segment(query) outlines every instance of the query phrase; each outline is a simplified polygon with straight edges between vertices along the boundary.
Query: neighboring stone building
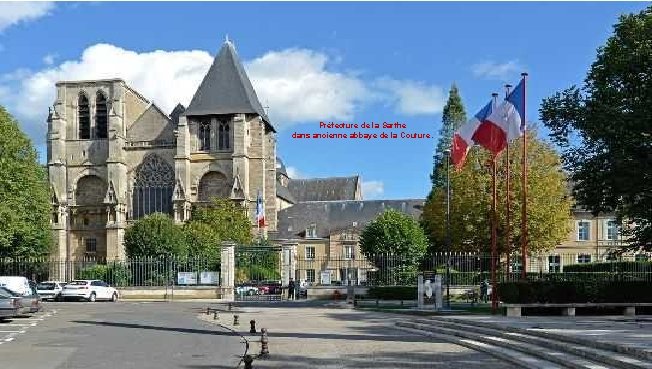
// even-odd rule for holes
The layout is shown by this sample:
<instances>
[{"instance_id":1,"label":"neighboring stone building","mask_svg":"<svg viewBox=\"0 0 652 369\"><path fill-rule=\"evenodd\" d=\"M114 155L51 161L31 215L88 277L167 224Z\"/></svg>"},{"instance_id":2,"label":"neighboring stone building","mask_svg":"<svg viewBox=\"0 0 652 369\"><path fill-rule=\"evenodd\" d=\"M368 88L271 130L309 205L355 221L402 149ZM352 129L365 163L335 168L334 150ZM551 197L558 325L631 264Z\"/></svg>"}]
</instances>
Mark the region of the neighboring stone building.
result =
<instances>
[{"instance_id":1,"label":"neighboring stone building","mask_svg":"<svg viewBox=\"0 0 652 369\"><path fill-rule=\"evenodd\" d=\"M229 198L242 203L247 209L254 225L256 200L259 192L263 198L268 229L275 230L277 223L276 132L257 97L232 44L226 41L193 97L187 109L179 105L168 115L120 79L60 82L56 84L56 100L48 118L47 163L52 191L52 224L56 242L55 257L65 260L91 255L113 259L124 259L123 236L129 222L154 212L168 213L178 222L185 222L190 216L191 205L206 202L212 197Z\"/></svg>"},{"instance_id":2,"label":"neighboring stone building","mask_svg":"<svg viewBox=\"0 0 652 369\"><path fill-rule=\"evenodd\" d=\"M330 281L345 283L350 280L362 283L366 280L366 272L374 267L364 259L359 246L359 236L366 225L386 210L393 209L408 214L416 220L420 217L425 200L421 199L397 200L366 200L351 199L340 201L318 201L302 202L279 211L277 232L272 236L279 242L291 247L294 253L296 262L294 279L305 280L311 283L322 283L321 272L328 272ZM315 186L321 188L327 179L320 179ZM334 179L334 183L344 179Z\"/></svg>"}]
</instances>

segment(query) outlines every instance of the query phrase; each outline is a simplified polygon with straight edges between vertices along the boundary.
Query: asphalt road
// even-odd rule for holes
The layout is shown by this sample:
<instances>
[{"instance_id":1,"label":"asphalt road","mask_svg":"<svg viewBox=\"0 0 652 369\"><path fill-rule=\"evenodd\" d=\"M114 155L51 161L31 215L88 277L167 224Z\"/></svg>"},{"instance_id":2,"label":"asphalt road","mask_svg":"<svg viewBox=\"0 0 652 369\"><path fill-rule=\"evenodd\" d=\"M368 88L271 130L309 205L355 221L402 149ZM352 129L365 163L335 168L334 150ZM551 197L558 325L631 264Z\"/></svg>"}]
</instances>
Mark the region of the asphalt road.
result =
<instances>
[{"instance_id":1,"label":"asphalt road","mask_svg":"<svg viewBox=\"0 0 652 369\"><path fill-rule=\"evenodd\" d=\"M0 344L0 369L84 369L88 368L101 369L115 368L126 369L162 369L166 368L183 369L196 369L209 368L218 369L235 368L244 352L244 346L240 337L224 329L197 319L197 313L202 304L198 303L141 303L135 302L101 303L70 302L66 303L46 303L47 312L33 317L40 324L28 326L11 341ZM13 325L2 329L3 324L21 324L25 320L15 320L0 324L0 330L16 330Z\"/></svg>"}]
</instances>

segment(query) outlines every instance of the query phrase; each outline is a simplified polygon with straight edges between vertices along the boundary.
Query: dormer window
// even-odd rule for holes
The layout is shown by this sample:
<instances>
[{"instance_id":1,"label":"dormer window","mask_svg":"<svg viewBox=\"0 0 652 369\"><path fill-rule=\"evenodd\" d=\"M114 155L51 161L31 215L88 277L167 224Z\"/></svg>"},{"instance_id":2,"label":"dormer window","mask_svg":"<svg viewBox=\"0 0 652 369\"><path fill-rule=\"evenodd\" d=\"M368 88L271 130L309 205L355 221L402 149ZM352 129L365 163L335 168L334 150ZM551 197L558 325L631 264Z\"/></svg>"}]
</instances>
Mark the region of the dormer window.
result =
<instances>
[{"instance_id":1,"label":"dormer window","mask_svg":"<svg viewBox=\"0 0 652 369\"><path fill-rule=\"evenodd\" d=\"M316 228L316 224L311 224L306 230L306 238L316 238L317 236Z\"/></svg>"}]
</instances>

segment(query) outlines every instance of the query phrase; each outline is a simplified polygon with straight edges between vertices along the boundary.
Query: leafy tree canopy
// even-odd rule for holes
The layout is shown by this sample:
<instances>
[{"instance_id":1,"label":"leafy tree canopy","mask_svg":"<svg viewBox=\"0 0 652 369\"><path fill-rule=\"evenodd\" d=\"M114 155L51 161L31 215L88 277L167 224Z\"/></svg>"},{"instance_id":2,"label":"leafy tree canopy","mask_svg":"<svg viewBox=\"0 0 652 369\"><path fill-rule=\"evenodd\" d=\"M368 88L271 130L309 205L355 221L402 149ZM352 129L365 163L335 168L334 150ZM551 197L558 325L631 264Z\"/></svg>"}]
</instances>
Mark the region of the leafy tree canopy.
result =
<instances>
[{"instance_id":1,"label":"leafy tree canopy","mask_svg":"<svg viewBox=\"0 0 652 369\"><path fill-rule=\"evenodd\" d=\"M126 230L124 240L127 255L130 257L142 257L146 256L150 257L165 256L185 257L187 254L187 247L181 227L175 224L172 218L165 214L159 213L154 213L136 221Z\"/></svg>"},{"instance_id":2,"label":"leafy tree canopy","mask_svg":"<svg viewBox=\"0 0 652 369\"><path fill-rule=\"evenodd\" d=\"M50 217L51 209L49 188L46 171L38 163L37 153L28 137L20 130L18 122L0 105L0 256L19 257L37 256L49 253L52 243L50 227Z\"/></svg>"},{"instance_id":3,"label":"leafy tree canopy","mask_svg":"<svg viewBox=\"0 0 652 369\"><path fill-rule=\"evenodd\" d=\"M530 251L548 250L553 248L565 239L570 231L571 202L567 195L565 176L562 171L559 157L551 147L536 138L534 131L530 131L528 138L528 205L527 209L528 245ZM490 154L485 150L476 146L469 151L465 165L458 172L451 168L451 247L453 251L476 252L490 252L490 215L492 195L491 190ZM510 218L510 251L519 250L520 243L521 201L522 140L515 140L510 145L510 189L511 195ZM428 232L435 251L445 251L446 239L446 187L436 189L432 201L426 202L421 220ZM497 158L497 197L498 237L497 244L502 251L506 250L505 237L507 231L506 212L506 179L505 152Z\"/></svg>"},{"instance_id":4,"label":"leafy tree canopy","mask_svg":"<svg viewBox=\"0 0 652 369\"><path fill-rule=\"evenodd\" d=\"M417 222L408 215L395 210L390 209L380 215L366 226L360 236L360 246L363 253L372 261L374 256L380 254L393 254L403 256L413 260L415 264L419 262L425 253L428 247L428 240Z\"/></svg>"},{"instance_id":5,"label":"leafy tree canopy","mask_svg":"<svg viewBox=\"0 0 652 369\"><path fill-rule=\"evenodd\" d=\"M193 228L198 222L205 225L196 229L206 231L205 239L210 238L211 242L205 244L203 249L214 247L224 241L232 241L238 244L250 244L252 240L251 225L244 208L236 203L228 199L224 199L214 198L209 206L198 206L193 209L191 220L188 225Z\"/></svg>"},{"instance_id":6,"label":"leafy tree canopy","mask_svg":"<svg viewBox=\"0 0 652 369\"><path fill-rule=\"evenodd\" d=\"M540 118L552 132L551 137L563 150L562 158L565 166L571 173L577 202L585 206L595 214L615 211L619 218L628 222L630 226L623 229L624 236L631 237L629 247L652 249L652 6L638 13L621 16L606 44L598 49L596 59L590 68L581 88L573 86L544 100L540 109Z\"/></svg>"}]
</instances>

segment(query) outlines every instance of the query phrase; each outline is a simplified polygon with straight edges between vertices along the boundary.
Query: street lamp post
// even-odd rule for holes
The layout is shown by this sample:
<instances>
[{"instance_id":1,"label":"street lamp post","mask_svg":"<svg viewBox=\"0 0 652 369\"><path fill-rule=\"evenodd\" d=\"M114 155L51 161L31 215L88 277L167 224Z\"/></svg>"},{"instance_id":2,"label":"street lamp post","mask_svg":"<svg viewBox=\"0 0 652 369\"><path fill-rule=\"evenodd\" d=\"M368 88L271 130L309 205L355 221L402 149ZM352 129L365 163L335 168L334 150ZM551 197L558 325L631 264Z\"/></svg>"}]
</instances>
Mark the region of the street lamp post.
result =
<instances>
[{"instance_id":1,"label":"street lamp post","mask_svg":"<svg viewBox=\"0 0 652 369\"><path fill-rule=\"evenodd\" d=\"M450 209L451 192L450 187L450 157L451 153L449 149L445 151L447 160L446 166L447 178L447 200L446 223L446 246L447 252L446 277L446 284L447 291L446 293L447 307L450 311L450 278L451 244L451 233L450 229L451 225L450 222L451 218Z\"/></svg>"}]
</instances>

